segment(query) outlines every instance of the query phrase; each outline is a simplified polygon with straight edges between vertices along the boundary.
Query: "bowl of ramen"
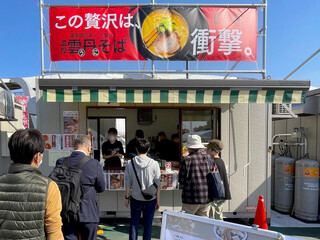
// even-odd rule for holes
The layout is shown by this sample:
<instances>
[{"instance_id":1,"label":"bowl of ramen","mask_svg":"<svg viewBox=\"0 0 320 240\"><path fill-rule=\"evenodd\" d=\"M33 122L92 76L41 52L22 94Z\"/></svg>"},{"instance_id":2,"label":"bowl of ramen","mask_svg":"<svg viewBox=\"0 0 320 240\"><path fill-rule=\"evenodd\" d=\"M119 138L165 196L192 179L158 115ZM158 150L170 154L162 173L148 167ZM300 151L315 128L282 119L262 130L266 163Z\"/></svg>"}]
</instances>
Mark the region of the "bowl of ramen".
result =
<instances>
[{"instance_id":1,"label":"bowl of ramen","mask_svg":"<svg viewBox=\"0 0 320 240\"><path fill-rule=\"evenodd\" d=\"M173 10L163 9L157 9L148 15L145 19L143 23L141 31L143 42L146 48L153 54L159 57L164 58L168 58L172 56L183 48L186 44L188 39L189 33L189 28L187 23L183 16L177 12Z\"/></svg>"},{"instance_id":2,"label":"bowl of ramen","mask_svg":"<svg viewBox=\"0 0 320 240\"><path fill-rule=\"evenodd\" d=\"M135 11L135 14L132 20L132 24L140 26L139 28L130 28L130 38L137 48L139 52L145 59L162 60L168 59L171 60L185 59L187 55L189 60L194 60L198 57L192 55L193 49L189 39L192 32L196 29L208 28L208 24L206 18L200 8L193 11L186 7L171 7L166 8L154 6L144 6Z\"/></svg>"}]
</instances>

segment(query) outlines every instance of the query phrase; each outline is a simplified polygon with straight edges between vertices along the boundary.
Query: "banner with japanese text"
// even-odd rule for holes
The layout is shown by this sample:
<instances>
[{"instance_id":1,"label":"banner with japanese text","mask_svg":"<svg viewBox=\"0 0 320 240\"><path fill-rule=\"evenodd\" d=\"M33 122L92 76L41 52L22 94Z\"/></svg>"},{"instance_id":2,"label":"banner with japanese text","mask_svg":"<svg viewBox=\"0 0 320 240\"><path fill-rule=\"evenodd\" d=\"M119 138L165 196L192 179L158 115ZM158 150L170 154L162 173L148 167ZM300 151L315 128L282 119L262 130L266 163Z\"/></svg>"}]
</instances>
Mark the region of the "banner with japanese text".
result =
<instances>
[{"instance_id":1,"label":"banner with japanese text","mask_svg":"<svg viewBox=\"0 0 320 240\"><path fill-rule=\"evenodd\" d=\"M220 61L256 61L257 49L257 8L190 7L136 6L138 7L51 7L49 11L50 27L50 49L52 61L106 60L179 60Z\"/></svg>"},{"instance_id":2,"label":"banner with japanese text","mask_svg":"<svg viewBox=\"0 0 320 240\"><path fill-rule=\"evenodd\" d=\"M27 109L29 98L26 96L16 96L16 100L22 105L22 122L23 126L25 129L29 128L29 118L28 114Z\"/></svg>"}]
</instances>

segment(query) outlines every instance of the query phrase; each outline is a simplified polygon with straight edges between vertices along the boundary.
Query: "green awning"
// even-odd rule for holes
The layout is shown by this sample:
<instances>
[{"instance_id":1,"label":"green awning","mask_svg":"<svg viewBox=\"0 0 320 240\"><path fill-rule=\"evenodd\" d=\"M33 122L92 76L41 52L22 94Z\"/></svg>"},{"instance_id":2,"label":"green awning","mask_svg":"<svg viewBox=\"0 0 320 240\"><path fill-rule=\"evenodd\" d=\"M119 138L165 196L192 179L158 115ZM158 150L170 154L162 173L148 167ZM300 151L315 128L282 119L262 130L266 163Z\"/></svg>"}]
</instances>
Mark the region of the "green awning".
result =
<instances>
[{"instance_id":1,"label":"green awning","mask_svg":"<svg viewBox=\"0 0 320 240\"><path fill-rule=\"evenodd\" d=\"M139 90L130 90L86 89L73 90L69 89L43 89L43 102L88 102L111 103L171 103L182 104L186 103L195 104L232 103L304 103L306 94L307 91L299 90Z\"/></svg>"}]
</instances>

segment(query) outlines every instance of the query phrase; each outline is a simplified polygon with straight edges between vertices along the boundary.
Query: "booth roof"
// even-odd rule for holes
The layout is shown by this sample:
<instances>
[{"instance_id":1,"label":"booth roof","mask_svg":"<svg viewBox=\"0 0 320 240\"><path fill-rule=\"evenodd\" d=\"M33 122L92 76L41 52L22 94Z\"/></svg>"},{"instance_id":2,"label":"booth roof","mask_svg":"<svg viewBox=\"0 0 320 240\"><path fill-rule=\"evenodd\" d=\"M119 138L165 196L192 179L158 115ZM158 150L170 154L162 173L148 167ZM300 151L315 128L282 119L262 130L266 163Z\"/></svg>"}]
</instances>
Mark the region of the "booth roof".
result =
<instances>
[{"instance_id":1,"label":"booth roof","mask_svg":"<svg viewBox=\"0 0 320 240\"><path fill-rule=\"evenodd\" d=\"M201 74L201 78L183 79L174 78L158 79L110 78L77 78L74 76L62 79L45 77L39 79L39 87L43 92L43 101L48 102L94 102L117 103L190 103L203 104L226 103L301 103L305 101L305 97L310 85L310 81L304 80L299 81L295 80L268 80L246 79L230 79L224 80L206 76L206 80Z\"/></svg>"}]
</instances>

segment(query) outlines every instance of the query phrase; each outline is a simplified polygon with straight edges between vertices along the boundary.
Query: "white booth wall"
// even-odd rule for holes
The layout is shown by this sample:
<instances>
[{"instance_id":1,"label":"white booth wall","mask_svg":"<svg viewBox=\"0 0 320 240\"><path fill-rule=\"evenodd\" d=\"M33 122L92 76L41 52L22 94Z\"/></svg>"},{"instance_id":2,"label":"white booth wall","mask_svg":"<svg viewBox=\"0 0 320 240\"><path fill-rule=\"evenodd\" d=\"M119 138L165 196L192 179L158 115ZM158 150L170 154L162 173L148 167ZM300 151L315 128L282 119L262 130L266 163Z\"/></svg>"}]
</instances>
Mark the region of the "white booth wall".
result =
<instances>
[{"instance_id":1,"label":"white booth wall","mask_svg":"<svg viewBox=\"0 0 320 240\"><path fill-rule=\"evenodd\" d=\"M238 218L253 217L255 212L254 208L257 204L259 195L263 195L265 199L267 211L267 216L270 217L270 192L271 156L268 152L268 148L271 144L272 133L271 110L270 104L217 104L209 106L221 108L221 139L224 143L224 149L222 152L222 157L226 164L229 178L232 200L226 202L224 208L225 216ZM148 126L141 126L137 124L136 109L124 109L124 105L110 104L86 103L53 103L43 102L40 97L37 104L38 118L38 128L42 133L53 134L63 134L63 111L79 111L80 134L87 134L87 107L99 107L118 106L122 109L111 108L106 111L93 110L89 108L90 116L126 116L128 125L132 125L132 127L127 127L127 139L129 140L133 138L136 129L141 128L145 130L145 136L154 136L160 131L166 131L169 137L174 132L179 119L178 110L172 107L181 107L178 105L171 105L171 109L158 109L154 108L153 115L157 115L157 122ZM106 191L99 196L100 211L104 212L116 212L116 216L128 216L128 210L124 206L124 192L118 192ZM181 192L167 190L161 192L161 206L160 211L167 209L177 210L181 210ZM48 167L48 154L45 150L44 161L41 167L42 172L47 175L52 171L53 167ZM192 107L196 108L203 107L202 105L192 104L188 104L188 108ZM153 107L150 103L148 107ZM139 104L135 106L139 109Z\"/></svg>"}]
</instances>

